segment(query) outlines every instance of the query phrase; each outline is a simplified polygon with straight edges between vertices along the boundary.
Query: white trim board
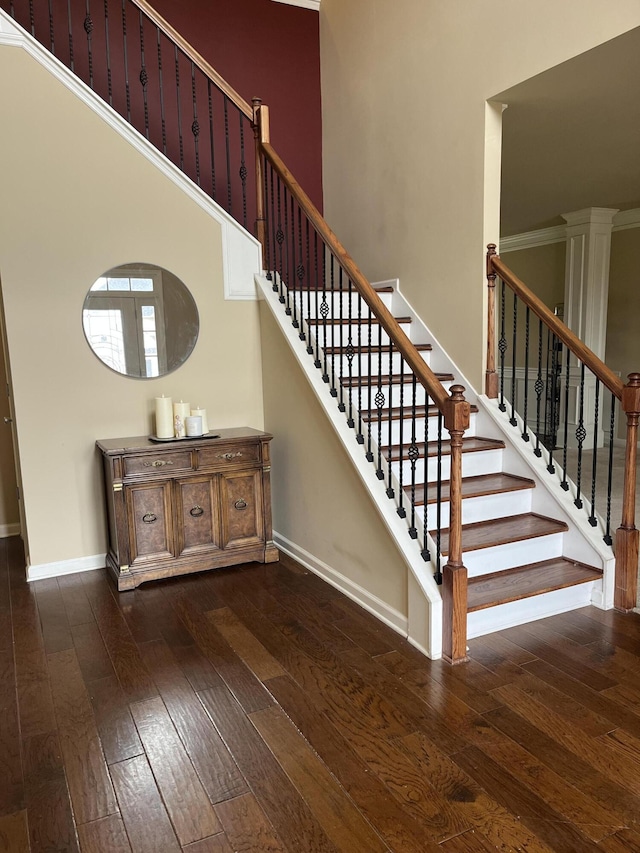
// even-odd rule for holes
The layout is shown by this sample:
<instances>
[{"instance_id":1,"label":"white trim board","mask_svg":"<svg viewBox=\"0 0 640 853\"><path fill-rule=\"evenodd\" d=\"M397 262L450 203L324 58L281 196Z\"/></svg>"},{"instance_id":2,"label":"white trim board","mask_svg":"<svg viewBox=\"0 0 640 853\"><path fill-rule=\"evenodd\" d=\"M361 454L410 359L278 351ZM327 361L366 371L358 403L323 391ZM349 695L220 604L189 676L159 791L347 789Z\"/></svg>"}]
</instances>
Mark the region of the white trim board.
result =
<instances>
[{"instance_id":1,"label":"white trim board","mask_svg":"<svg viewBox=\"0 0 640 853\"><path fill-rule=\"evenodd\" d=\"M321 0L275 0L275 2L283 3L284 4L298 7L312 10L319 11L320 7Z\"/></svg>"},{"instance_id":2,"label":"white trim board","mask_svg":"<svg viewBox=\"0 0 640 853\"><path fill-rule=\"evenodd\" d=\"M258 300L254 277L262 268L260 243L143 136L55 57L15 23L6 12L0 9L0 45L22 48L141 154L215 220L219 223L221 229L223 260L224 294L226 300Z\"/></svg>"},{"instance_id":3,"label":"white trim board","mask_svg":"<svg viewBox=\"0 0 640 853\"><path fill-rule=\"evenodd\" d=\"M567 225L559 225L551 227L500 238L499 253L501 254L558 243L565 243ZM615 214L613 221L612 233L635 228L640 228L640 207L629 210L621 211Z\"/></svg>"},{"instance_id":4,"label":"white trim board","mask_svg":"<svg viewBox=\"0 0 640 853\"><path fill-rule=\"evenodd\" d=\"M20 522L5 524L0 525L0 539L4 538L8 538L13 536L20 535L21 531Z\"/></svg>"},{"instance_id":5,"label":"white trim board","mask_svg":"<svg viewBox=\"0 0 640 853\"><path fill-rule=\"evenodd\" d=\"M106 554L99 554L78 558L35 565L27 566L27 581L29 582L87 571L104 569L106 565Z\"/></svg>"}]
</instances>

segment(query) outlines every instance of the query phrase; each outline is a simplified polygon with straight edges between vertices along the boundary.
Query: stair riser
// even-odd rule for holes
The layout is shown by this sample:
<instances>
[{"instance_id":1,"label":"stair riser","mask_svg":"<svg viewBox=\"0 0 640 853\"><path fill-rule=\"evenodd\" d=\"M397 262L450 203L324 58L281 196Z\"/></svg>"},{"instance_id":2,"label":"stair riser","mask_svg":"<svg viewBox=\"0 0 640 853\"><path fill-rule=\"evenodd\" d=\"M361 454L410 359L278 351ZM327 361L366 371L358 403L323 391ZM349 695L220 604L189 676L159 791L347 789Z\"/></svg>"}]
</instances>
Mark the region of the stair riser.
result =
<instances>
[{"instance_id":1,"label":"stair riser","mask_svg":"<svg viewBox=\"0 0 640 853\"><path fill-rule=\"evenodd\" d=\"M379 439L377 418L371 421L371 430L372 436L381 446L399 444L401 423L403 423L402 432L402 439L405 446L411 441L413 420L410 418L402 420L383 420L381 427L381 441ZM415 423L415 434L418 441L424 441L425 435L425 418L416 418ZM437 416L429 417L428 436L429 440L434 440L437 435ZM476 435L476 415L472 412L470 420L470 427L465 433L465 437L472 437ZM367 435L368 424L364 422L363 430ZM448 434L445 430L443 435L448 438Z\"/></svg>"},{"instance_id":2,"label":"stair riser","mask_svg":"<svg viewBox=\"0 0 640 853\"><path fill-rule=\"evenodd\" d=\"M372 384L377 381L378 375L384 377L390 374L399 375L402 369L405 375L409 375L411 371L406 362L402 365L403 360L401 354L384 352L380 355L375 351L370 354L368 352L356 353L352 360L351 372L353 376L372 376ZM329 364L333 363L335 371L339 372L341 364L344 376L349 376L349 360L346 355L334 355L327 353L327 360ZM430 363L430 351L424 351L419 353L426 365ZM357 340L353 346L357 348Z\"/></svg>"},{"instance_id":3,"label":"stair riser","mask_svg":"<svg viewBox=\"0 0 640 853\"><path fill-rule=\"evenodd\" d=\"M524 624L556 614L570 611L591 604L593 595L602 589L602 581L596 581L525 598L520 600L468 613L467 632L468 640L511 627Z\"/></svg>"},{"instance_id":4,"label":"stair riser","mask_svg":"<svg viewBox=\"0 0 640 853\"><path fill-rule=\"evenodd\" d=\"M390 339L388 335L379 324L368 325L354 323L334 324L310 323L312 337L320 347L329 346L347 346L350 341L356 349L359 344L363 346L382 344L389 345ZM411 324L405 322L400 326L411 340ZM305 329L307 325L305 320Z\"/></svg>"},{"instance_id":5,"label":"stair riser","mask_svg":"<svg viewBox=\"0 0 640 853\"><path fill-rule=\"evenodd\" d=\"M517 491L507 492L462 499L462 524L470 524L519 513L531 512L532 490L525 489ZM429 530L434 530L437 525L437 505L433 503L428 505L428 519L427 526ZM448 501L441 504L441 525L444 529L449 526L450 515L449 514L450 505ZM417 510L422 523L423 517L424 507L420 506Z\"/></svg>"},{"instance_id":6,"label":"stair riser","mask_svg":"<svg viewBox=\"0 0 640 853\"><path fill-rule=\"evenodd\" d=\"M500 449L472 453L464 453L462 459L462 477L468 477L491 473L499 473L502 469L502 456L504 452ZM438 476L437 457L430 457L428 461L427 474L427 482L435 482ZM403 460L402 464L403 478L403 485L408 488L411 483L411 463L407 460ZM424 483L424 460L420 459L416 463L415 483ZM442 456L442 478L448 481L450 474L450 456ZM399 479L400 462L392 462L392 470ZM383 458L383 467L386 472L387 466Z\"/></svg>"},{"instance_id":7,"label":"stair riser","mask_svg":"<svg viewBox=\"0 0 640 853\"><path fill-rule=\"evenodd\" d=\"M563 541L563 533L554 533L549 535L504 544L468 552L463 551L463 563L467 569L469 577L474 577L511 568L558 557L562 555ZM517 519L514 519L514 530L517 530Z\"/></svg>"},{"instance_id":8,"label":"stair riser","mask_svg":"<svg viewBox=\"0 0 640 853\"><path fill-rule=\"evenodd\" d=\"M371 312L367 304L357 294L345 292L339 293L333 293L326 291L326 303L329 308L329 317L339 318L342 309L342 317L348 317L351 309L351 316L365 318L371 316ZM290 305L294 301L305 317L322 317L323 292L319 289L316 302L316 292L298 292L290 296ZM379 294L384 305L391 311L392 293Z\"/></svg>"}]
</instances>

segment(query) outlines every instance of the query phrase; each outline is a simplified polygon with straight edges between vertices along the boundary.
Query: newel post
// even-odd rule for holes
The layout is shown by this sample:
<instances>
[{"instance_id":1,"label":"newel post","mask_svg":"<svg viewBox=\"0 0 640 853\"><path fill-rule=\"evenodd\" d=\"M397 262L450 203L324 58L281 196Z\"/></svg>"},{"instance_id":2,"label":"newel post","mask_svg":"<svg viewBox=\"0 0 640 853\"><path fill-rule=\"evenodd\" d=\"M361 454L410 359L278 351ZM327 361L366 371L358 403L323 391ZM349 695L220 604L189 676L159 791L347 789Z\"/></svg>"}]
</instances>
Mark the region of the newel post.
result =
<instances>
[{"instance_id":1,"label":"newel post","mask_svg":"<svg viewBox=\"0 0 640 853\"><path fill-rule=\"evenodd\" d=\"M266 270L268 266L267 239L265 213L265 188L263 163L261 145L270 142L269 117L269 108L262 104L261 98L256 97L252 98L253 113L253 124L255 144L256 203L256 235L262 247L262 268Z\"/></svg>"},{"instance_id":2,"label":"newel post","mask_svg":"<svg viewBox=\"0 0 640 853\"><path fill-rule=\"evenodd\" d=\"M489 244L487 248L486 265L486 273L488 289L488 323L487 346L487 359L485 383L485 392L487 397L495 399L498 395L498 375L495 368L496 350L495 338L496 318L496 303L495 296L496 274L493 270L492 260L496 253L496 244Z\"/></svg>"},{"instance_id":3,"label":"newel post","mask_svg":"<svg viewBox=\"0 0 640 853\"><path fill-rule=\"evenodd\" d=\"M627 425L622 515L621 525L616 532L616 559L614 605L617 610L627 611L636 607L639 544L639 533L635 525L636 471L638 428L640 413L640 373L633 373L628 375L628 381L623 390L622 397L622 407L627 417Z\"/></svg>"},{"instance_id":4,"label":"newel post","mask_svg":"<svg viewBox=\"0 0 640 853\"><path fill-rule=\"evenodd\" d=\"M467 571L462 562L462 442L465 431L469 428L470 418L470 405L463 397L464 387L455 384L451 389L451 395L445 403L444 416L445 427L449 431L451 443L450 508L448 561L443 570L442 594L443 598L443 656L449 663L456 664L468 660L467 649Z\"/></svg>"}]
</instances>

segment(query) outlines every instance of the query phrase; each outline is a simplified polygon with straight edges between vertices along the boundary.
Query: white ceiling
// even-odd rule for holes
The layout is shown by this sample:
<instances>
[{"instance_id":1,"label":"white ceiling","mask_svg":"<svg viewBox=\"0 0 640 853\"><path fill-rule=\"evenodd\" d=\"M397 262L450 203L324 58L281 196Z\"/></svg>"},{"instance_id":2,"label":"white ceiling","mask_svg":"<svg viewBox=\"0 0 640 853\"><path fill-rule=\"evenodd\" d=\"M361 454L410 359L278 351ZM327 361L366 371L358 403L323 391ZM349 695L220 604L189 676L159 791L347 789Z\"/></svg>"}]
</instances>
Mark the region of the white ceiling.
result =
<instances>
[{"instance_id":1,"label":"white ceiling","mask_svg":"<svg viewBox=\"0 0 640 853\"><path fill-rule=\"evenodd\" d=\"M562 223L560 214L592 206L625 209L640 206L640 27L497 95L495 100L509 105L503 115L502 236L510 235Z\"/></svg>"}]
</instances>

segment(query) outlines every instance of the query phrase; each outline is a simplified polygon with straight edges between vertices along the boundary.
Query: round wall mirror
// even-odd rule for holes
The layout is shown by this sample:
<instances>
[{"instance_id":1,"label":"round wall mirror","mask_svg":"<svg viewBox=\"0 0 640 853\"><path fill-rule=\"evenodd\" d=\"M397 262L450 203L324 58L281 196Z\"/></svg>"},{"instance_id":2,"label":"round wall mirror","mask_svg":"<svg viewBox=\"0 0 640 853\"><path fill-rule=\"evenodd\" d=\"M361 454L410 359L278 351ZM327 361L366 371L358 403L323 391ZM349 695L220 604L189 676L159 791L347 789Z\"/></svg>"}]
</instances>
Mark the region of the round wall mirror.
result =
<instances>
[{"instance_id":1,"label":"round wall mirror","mask_svg":"<svg viewBox=\"0 0 640 853\"><path fill-rule=\"evenodd\" d=\"M156 378L172 372L183 364L195 347L199 330L199 320L196 304L188 289L175 275L158 266L142 263L129 263L109 270L99 277L91 287L85 299L83 309L83 327L86 338L95 355L107 366L118 373L135 378Z\"/></svg>"}]
</instances>

